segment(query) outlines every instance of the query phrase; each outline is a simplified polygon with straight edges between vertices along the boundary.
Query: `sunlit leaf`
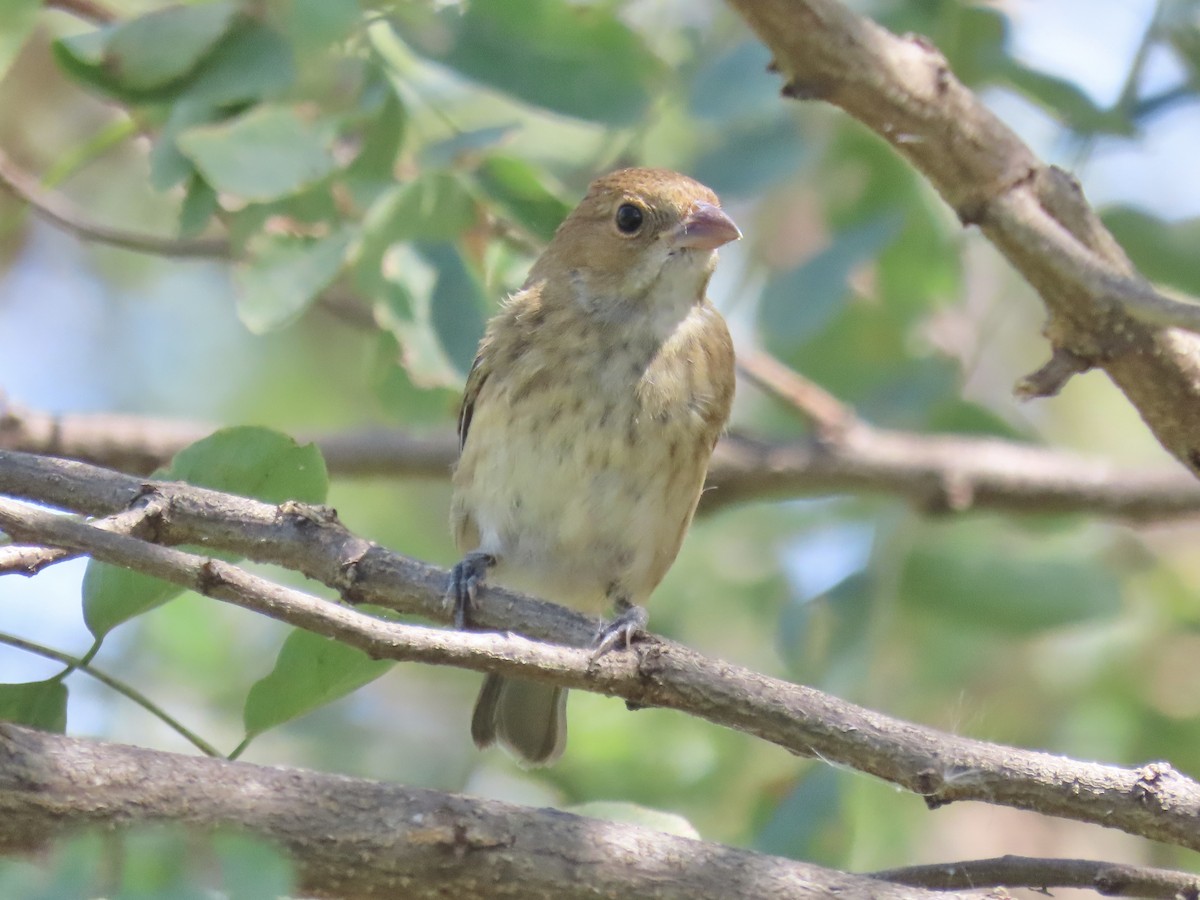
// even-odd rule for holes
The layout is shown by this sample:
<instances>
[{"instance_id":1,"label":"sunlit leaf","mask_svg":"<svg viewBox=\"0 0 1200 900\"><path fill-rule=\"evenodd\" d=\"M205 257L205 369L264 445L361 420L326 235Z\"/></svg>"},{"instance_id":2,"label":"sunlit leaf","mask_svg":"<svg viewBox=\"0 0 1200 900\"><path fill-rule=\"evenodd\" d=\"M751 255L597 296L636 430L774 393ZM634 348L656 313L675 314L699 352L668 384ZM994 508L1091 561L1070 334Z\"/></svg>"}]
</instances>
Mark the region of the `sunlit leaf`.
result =
<instances>
[{"instance_id":1,"label":"sunlit leaf","mask_svg":"<svg viewBox=\"0 0 1200 900\"><path fill-rule=\"evenodd\" d=\"M482 189L510 215L532 234L544 241L549 241L557 227L570 211L571 206L546 187L544 177L534 165L520 158L496 154L488 157L477 169L476 178Z\"/></svg>"},{"instance_id":2,"label":"sunlit leaf","mask_svg":"<svg viewBox=\"0 0 1200 900\"><path fill-rule=\"evenodd\" d=\"M123 22L109 34L100 61L106 72L124 87L133 90L148 90L169 85L191 71L206 53L210 51L232 23L237 12L235 4L223 2L209 2L201 4L169 6Z\"/></svg>"},{"instance_id":3,"label":"sunlit leaf","mask_svg":"<svg viewBox=\"0 0 1200 900\"><path fill-rule=\"evenodd\" d=\"M468 5L448 7L434 24L407 28L404 35L420 52L473 78L532 104L572 116L623 125L637 120L648 106L652 89L666 72L662 63L646 48L638 36L605 5L581 5L555 0L528 0L515 4L505 0L476 0Z\"/></svg>"},{"instance_id":4,"label":"sunlit leaf","mask_svg":"<svg viewBox=\"0 0 1200 900\"><path fill-rule=\"evenodd\" d=\"M238 290L237 306L239 318L252 333L262 334L291 324L307 309L320 293L332 283L340 271L355 231L347 227L321 238L314 238L286 235L261 235L251 245L248 259L241 262L234 271Z\"/></svg>"},{"instance_id":5,"label":"sunlit leaf","mask_svg":"<svg viewBox=\"0 0 1200 900\"><path fill-rule=\"evenodd\" d=\"M330 174L335 166L330 152L331 136L323 129L303 120L292 108L262 105L234 119L218 123L190 128L178 136L177 143L181 152L191 160L215 189L251 200L266 201L294 193Z\"/></svg>"},{"instance_id":6,"label":"sunlit leaf","mask_svg":"<svg viewBox=\"0 0 1200 900\"><path fill-rule=\"evenodd\" d=\"M374 660L363 652L340 642L305 631L296 629L289 634L279 652L273 670L253 685L246 699L244 710L244 726L248 736L253 736L312 711L354 691L384 674L394 663L389 660Z\"/></svg>"}]
</instances>

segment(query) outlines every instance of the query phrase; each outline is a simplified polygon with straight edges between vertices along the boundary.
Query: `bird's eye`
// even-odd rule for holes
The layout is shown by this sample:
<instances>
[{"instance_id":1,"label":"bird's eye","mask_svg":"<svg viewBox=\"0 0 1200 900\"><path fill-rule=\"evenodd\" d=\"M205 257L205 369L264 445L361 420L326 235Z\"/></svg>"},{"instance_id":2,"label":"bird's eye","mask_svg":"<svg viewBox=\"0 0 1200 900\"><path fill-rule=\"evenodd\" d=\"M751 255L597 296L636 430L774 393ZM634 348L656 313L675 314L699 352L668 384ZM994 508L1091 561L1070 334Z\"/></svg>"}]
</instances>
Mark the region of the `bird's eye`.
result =
<instances>
[{"instance_id":1,"label":"bird's eye","mask_svg":"<svg viewBox=\"0 0 1200 900\"><path fill-rule=\"evenodd\" d=\"M616 213L616 225L620 232L627 234L633 234L642 226L644 217L643 212L637 205L626 203L620 206Z\"/></svg>"}]
</instances>

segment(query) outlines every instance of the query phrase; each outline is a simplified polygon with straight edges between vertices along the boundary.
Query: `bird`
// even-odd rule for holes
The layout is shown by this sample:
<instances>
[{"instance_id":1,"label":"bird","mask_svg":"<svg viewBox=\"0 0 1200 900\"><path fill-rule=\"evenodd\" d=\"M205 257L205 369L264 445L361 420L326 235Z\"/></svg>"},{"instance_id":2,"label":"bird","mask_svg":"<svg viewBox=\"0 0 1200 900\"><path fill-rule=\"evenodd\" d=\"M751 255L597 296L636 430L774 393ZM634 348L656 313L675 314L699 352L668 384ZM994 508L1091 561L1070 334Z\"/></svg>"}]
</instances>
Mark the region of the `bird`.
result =
<instances>
[{"instance_id":1,"label":"bird","mask_svg":"<svg viewBox=\"0 0 1200 900\"><path fill-rule=\"evenodd\" d=\"M626 168L597 178L534 263L523 285L488 323L467 380L458 420L459 456L453 475L450 528L463 559L452 568L446 595L461 629L486 582L599 616L610 606L617 613L596 635L595 653L610 651L645 633L645 603L674 561L695 512L713 449L729 418L734 390L734 348L726 323L706 295L720 247L742 236L712 190L684 175L666 169ZM480 749L498 742L526 767L552 764L566 744L565 688L488 674L472 714L471 735Z\"/></svg>"}]
</instances>

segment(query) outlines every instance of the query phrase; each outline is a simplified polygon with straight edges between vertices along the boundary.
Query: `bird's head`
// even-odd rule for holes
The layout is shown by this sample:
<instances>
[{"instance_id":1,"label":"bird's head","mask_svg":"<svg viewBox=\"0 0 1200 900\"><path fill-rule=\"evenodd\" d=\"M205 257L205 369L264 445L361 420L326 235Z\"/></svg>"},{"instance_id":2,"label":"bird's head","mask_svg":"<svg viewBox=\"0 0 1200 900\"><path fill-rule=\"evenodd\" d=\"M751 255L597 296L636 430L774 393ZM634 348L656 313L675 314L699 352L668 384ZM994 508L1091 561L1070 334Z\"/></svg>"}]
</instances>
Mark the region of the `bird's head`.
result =
<instances>
[{"instance_id":1,"label":"bird's head","mask_svg":"<svg viewBox=\"0 0 1200 900\"><path fill-rule=\"evenodd\" d=\"M639 312L670 318L685 315L688 308L701 300L716 264L716 249L742 236L731 218L720 209L717 197L710 189L686 176L664 169L633 168L616 171L594 181L582 201L560 226L548 247L530 272L529 284L540 281L566 286L573 300L603 316L626 318Z\"/></svg>"}]
</instances>

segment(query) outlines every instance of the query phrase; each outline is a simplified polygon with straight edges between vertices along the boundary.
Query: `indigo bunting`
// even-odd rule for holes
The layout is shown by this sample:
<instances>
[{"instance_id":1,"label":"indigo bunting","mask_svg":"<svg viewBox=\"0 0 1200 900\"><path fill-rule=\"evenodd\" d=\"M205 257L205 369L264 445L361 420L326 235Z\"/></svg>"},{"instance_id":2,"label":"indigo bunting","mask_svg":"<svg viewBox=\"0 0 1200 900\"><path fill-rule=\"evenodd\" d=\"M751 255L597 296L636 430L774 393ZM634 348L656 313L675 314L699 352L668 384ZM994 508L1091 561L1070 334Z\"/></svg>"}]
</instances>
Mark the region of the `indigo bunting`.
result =
<instances>
[{"instance_id":1,"label":"indigo bunting","mask_svg":"<svg viewBox=\"0 0 1200 900\"><path fill-rule=\"evenodd\" d=\"M617 615L597 636L597 653L627 642L646 626L644 603L674 561L696 508L713 448L728 419L734 390L734 352L726 324L705 295L719 247L741 236L711 190L685 176L667 170L637 168L617 171L595 180L578 206L563 222L519 289L488 324L467 382L459 420L460 456L453 478L451 528L463 559L454 568L446 595L461 627L484 580L596 615L611 604ZM481 749L497 741L528 765L550 764L560 756L566 739L565 689L490 675L486 680L473 711L471 734Z\"/></svg>"}]
</instances>

